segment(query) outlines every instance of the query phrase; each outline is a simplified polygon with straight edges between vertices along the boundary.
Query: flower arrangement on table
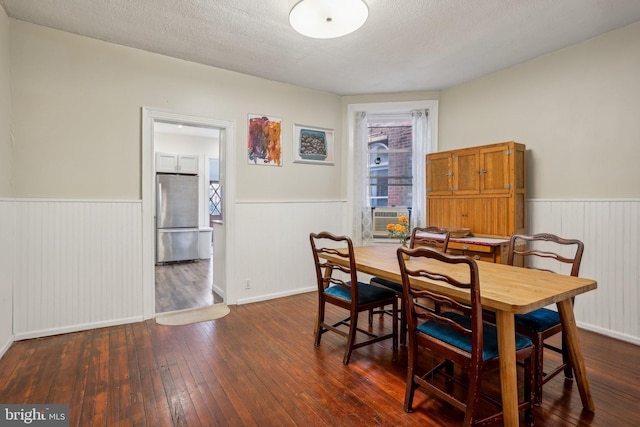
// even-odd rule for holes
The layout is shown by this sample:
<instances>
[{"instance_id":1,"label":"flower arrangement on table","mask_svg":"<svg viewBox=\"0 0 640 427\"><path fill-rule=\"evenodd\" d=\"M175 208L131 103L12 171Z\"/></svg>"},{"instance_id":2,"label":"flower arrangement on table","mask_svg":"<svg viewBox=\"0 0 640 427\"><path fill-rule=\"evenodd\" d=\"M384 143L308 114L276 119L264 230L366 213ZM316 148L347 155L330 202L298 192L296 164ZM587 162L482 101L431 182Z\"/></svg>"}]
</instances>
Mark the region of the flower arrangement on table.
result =
<instances>
[{"instance_id":1,"label":"flower arrangement on table","mask_svg":"<svg viewBox=\"0 0 640 427\"><path fill-rule=\"evenodd\" d=\"M404 215L400 215L398 219L398 223L393 224L393 223L388 224L387 227L388 234L390 238L398 239L401 244L406 245L406 239L410 236L411 232L409 225L409 219Z\"/></svg>"}]
</instances>

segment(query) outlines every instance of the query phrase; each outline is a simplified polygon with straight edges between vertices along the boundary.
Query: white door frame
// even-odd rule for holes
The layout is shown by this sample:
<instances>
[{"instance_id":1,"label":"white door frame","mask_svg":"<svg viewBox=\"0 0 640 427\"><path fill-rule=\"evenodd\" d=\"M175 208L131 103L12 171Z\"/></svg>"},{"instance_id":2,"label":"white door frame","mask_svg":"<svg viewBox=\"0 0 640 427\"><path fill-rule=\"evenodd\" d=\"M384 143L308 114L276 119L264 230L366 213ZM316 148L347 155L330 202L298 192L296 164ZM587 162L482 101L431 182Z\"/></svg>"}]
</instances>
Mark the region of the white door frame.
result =
<instances>
[{"instance_id":1,"label":"white door frame","mask_svg":"<svg viewBox=\"0 0 640 427\"><path fill-rule=\"evenodd\" d=\"M155 317L155 197L154 184L155 180L154 153L154 122L158 120L182 123L186 125L206 126L220 129L220 181L223 191L223 229L226 237L224 250L225 254L233 254L233 236L230 235L233 231L226 219L233 219L235 202L235 151L232 143L235 139L235 122L231 121L188 115L146 107L142 107L142 245L143 315L145 320ZM231 256L218 257L223 264L218 266L214 256L214 268L220 273L219 277L223 278L222 283L217 283L217 289L223 292L223 298L227 301L230 296L227 291L228 275L230 271Z\"/></svg>"}]
</instances>

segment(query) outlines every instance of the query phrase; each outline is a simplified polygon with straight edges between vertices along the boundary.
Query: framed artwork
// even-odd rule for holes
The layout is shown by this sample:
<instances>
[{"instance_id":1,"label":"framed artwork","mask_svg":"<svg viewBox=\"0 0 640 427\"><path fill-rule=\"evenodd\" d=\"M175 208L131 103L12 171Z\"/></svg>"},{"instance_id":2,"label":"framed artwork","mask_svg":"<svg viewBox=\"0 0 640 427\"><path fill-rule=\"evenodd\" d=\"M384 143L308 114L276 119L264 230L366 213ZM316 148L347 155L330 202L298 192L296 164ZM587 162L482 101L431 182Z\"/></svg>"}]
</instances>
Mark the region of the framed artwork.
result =
<instances>
[{"instance_id":1,"label":"framed artwork","mask_svg":"<svg viewBox=\"0 0 640 427\"><path fill-rule=\"evenodd\" d=\"M282 166L282 161L281 127L282 121L280 118L262 115L248 114L248 164L261 165Z\"/></svg>"},{"instance_id":2,"label":"framed artwork","mask_svg":"<svg viewBox=\"0 0 640 427\"><path fill-rule=\"evenodd\" d=\"M294 124L293 140L294 142L294 163L302 163L328 165L334 165L333 155L334 151L334 131L330 129Z\"/></svg>"}]
</instances>

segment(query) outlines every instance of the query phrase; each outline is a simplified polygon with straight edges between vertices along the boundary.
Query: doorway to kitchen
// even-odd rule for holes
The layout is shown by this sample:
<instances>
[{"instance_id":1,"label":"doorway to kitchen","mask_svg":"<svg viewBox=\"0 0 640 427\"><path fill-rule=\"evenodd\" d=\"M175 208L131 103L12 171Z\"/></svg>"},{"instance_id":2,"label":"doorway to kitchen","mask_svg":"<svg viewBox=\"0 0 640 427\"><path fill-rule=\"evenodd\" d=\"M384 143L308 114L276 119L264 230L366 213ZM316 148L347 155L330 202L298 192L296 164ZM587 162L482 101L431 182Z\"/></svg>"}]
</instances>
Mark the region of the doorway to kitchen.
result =
<instances>
[{"instance_id":1,"label":"doorway to kitchen","mask_svg":"<svg viewBox=\"0 0 640 427\"><path fill-rule=\"evenodd\" d=\"M212 219L221 220L222 201L220 197L212 197L211 190L214 183L215 195L219 194L220 129L208 126L187 125L179 122L154 121L154 149L156 161L156 227L155 312L159 313L201 307L223 301L213 290L213 276ZM169 191L170 187L178 182L183 185L174 192ZM180 222L177 229L167 223Z\"/></svg>"},{"instance_id":2,"label":"doorway to kitchen","mask_svg":"<svg viewBox=\"0 0 640 427\"><path fill-rule=\"evenodd\" d=\"M233 151L226 148L227 142L234 139L235 127L233 122L150 109L142 107L142 143L143 277L143 294L145 318L152 318L157 313L195 307L227 301L226 286L228 241L226 237L227 232L222 215L233 214L227 207L232 199L232 191L226 192L227 178L234 175ZM163 272L156 272L157 257L156 240L159 233L156 222L157 211L156 194L156 153L172 154L186 158L185 175L198 175L198 217L195 229L199 236L197 255L189 262L168 262ZM217 160L217 194L221 195L217 202L217 216L214 227L210 227L210 167L212 158ZM207 137L199 134L208 134L209 141L205 142Z\"/></svg>"}]
</instances>

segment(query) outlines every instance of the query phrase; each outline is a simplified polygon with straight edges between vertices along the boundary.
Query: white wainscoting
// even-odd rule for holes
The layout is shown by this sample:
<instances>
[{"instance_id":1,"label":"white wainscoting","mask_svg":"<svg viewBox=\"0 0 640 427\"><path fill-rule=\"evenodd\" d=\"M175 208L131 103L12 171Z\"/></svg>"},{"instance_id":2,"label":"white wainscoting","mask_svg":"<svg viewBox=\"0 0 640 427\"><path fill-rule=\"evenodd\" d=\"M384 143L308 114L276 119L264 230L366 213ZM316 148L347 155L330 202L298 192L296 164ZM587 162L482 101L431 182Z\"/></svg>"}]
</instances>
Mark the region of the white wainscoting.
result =
<instances>
[{"instance_id":1,"label":"white wainscoting","mask_svg":"<svg viewBox=\"0 0 640 427\"><path fill-rule=\"evenodd\" d=\"M310 232L330 231L336 234L345 234L345 221L346 203L342 201L316 202L240 202L236 204L235 217L224 221L234 221L236 229L234 234L237 240L235 262L232 272L228 276L237 288L235 292L238 304L253 302L317 290L309 237ZM248 280L250 289L246 289Z\"/></svg>"},{"instance_id":2,"label":"white wainscoting","mask_svg":"<svg viewBox=\"0 0 640 427\"><path fill-rule=\"evenodd\" d=\"M596 279L598 283L597 290L578 296L575 301L575 315L580 327L604 334L640 345L640 200L579 200L575 201L555 200L529 200L527 204L528 226L528 233L550 232L567 238L578 238L586 245L579 276Z\"/></svg>"},{"instance_id":3,"label":"white wainscoting","mask_svg":"<svg viewBox=\"0 0 640 427\"><path fill-rule=\"evenodd\" d=\"M143 320L142 271L141 201L0 200L0 231L10 239L0 242L0 255L4 256L3 281L13 274L13 331L16 340ZM565 237L582 239L586 247L580 275L598 280L598 290L576 297L576 317L581 327L640 345L640 200L528 200L528 232L551 232ZM253 302L315 290L314 272L308 238L309 232L325 230L344 235L349 220L346 216L346 201L309 202L238 202L234 218L224 219L235 229L236 249L227 287L232 286L238 304Z\"/></svg>"},{"instance_id":4,"label":"white wainscoting","mask_svg":"<svg viewBox=\"0 0 640 427\"><path fill-rule=\"evenodd\" d=\"M49 335L143 320L141 201L19 200L15 202L16 217L15 226L14 297L14 336L18 339Z\"/></svg>"}]
</instances>

